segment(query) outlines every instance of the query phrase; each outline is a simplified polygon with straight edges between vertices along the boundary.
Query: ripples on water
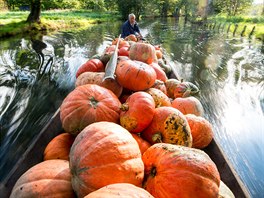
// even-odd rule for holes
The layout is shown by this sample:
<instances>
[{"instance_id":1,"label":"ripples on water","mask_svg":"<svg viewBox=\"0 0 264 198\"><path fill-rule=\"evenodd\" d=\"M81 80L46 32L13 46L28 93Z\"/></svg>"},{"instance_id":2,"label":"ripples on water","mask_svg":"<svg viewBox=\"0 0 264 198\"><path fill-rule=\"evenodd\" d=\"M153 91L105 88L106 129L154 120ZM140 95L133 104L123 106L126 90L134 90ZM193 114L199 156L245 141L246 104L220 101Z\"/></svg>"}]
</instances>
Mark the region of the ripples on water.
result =
<instances>
[{"instance_id":1,"label":"ripples on water","mask_svg":"<svg viewBox=\"0 0 264 198\"><path fill-rule=\"evenodd\" d=\"M264 59L261 44L255 41L250 42L246 39L235 38L209 31L201 30L199 26L190 26L174 19L146 21L140 24L142 33L150 41L154 44L161 44L172 61L171 64L176 67L181 77L197 84L201 90L200 98L205 108L207 118L213 124L216 137L239 174L250 190L252 197L264 197L263 167L264 161L263 150L264 118L263 114L264 110ZM59 106L64 98L74 87L76 69L89 58L105 49L119 33L121 22L102 24L85 31L64 33L36 38L23 38L1 41L0 52L0 140L0 180L5 177L9 170L16 162L39 132L48 121ZM39 43L33 41L43 41Z\"/></svg>"}]
</instances>

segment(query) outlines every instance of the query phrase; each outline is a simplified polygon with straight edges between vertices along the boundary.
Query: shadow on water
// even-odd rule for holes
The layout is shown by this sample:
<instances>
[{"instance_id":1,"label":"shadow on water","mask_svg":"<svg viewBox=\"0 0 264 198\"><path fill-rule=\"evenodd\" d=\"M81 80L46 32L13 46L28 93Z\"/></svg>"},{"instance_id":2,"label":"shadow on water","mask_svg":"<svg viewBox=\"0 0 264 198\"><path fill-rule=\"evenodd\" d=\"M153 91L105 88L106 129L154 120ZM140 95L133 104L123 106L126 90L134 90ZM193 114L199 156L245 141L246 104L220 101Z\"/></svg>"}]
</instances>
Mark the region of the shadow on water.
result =
<instances>
[{"instance_id":1,"label":"shadow on water","mask_svg":"<svg viewBox=\"0 0 264 198\"><path fill-rule=\"evenodd\" d=\"M166 18L140 22L141 32L152 44L161 44L166 51L167 56L172 60L171 65L177 68L178 73L183 79L194 82L201 90L200 99L205 108L206 117L214 126L215 137L220 141L222 146L235 168L250 191L252 197L264 197L263 168L264 158L263 153L264 113L264 63L263 46L255 40L250 41L244 38L235 38L222 34L215 30L204 30L200 24L191 25L182 19ZM59 106L66 95L74 88L75 74L78 67L90 57L102 51L120 32L121 21L109 24L102 24L81 32L63 32L53 35L34 38L23 38L1 41L0 52L0 135L1 139L0 154L0 179L4 178L9 170L50 118Z\"/></svg>"}]
</instances>

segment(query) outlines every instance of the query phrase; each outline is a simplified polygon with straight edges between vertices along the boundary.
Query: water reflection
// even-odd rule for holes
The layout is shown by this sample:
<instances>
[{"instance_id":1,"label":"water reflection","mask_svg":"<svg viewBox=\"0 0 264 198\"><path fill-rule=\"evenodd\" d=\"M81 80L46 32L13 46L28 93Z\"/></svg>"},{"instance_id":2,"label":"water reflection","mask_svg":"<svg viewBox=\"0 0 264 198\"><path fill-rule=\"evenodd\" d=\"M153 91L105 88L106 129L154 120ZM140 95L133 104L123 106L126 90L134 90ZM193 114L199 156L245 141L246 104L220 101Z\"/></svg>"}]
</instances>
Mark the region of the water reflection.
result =
<instances>
[{"instance_id":1,"label":"water reflection","mask_svg":"<svg viewBox=\"0 0 264 198\"><path fill-rule=\"evenodd\" d=\"M145 21L140 23L142 33L152 44L161 44L172 61L171 64L176 67L180 76L185 79L193 82L201 88L200 98L205 108L207 118L213 124L216 138L221 142L222 146L250 191L252 197L264 197L263 167L264 159L263 153L264 111L264 59L261 44L253 40L250 42L246 39L235 38L221 34L217 34L212 31L202 29L200 25L192 25L185 23L183 19L164 19L152 21ZM1 139L0 154L0 179L4 178L9 169L30 144L32 140L53 114L69 91L73 89L76 70L88 58L102 51L111 41L115 37L119 35L122 21L109 24L102 24L88 30L77 32L63 32L53 35L36 38L19 38L11 40L1 41L0 52L0 135ZM34 42L40 42L41 48L35 47Z\"/></svg>"}]
</instances>

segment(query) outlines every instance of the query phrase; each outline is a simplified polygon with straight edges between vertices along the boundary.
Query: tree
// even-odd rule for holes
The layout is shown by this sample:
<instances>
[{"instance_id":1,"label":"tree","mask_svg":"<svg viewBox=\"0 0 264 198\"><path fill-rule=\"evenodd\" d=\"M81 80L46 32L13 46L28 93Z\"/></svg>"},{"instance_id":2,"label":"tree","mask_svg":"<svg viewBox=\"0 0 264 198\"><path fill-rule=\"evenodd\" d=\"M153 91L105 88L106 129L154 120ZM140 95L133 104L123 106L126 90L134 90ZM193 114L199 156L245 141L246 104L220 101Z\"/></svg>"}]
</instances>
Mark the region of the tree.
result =
<instances>
[{"instance_id":1,"label":"tree","mask_svg":"<svg viewBox=\"0 0 264 198\"><path fill-rule=\"evenodd\" d=\"M31 0L30 9L30 13L27 19L27 22L31 23L36 22L38 22L39 24L40 20L41 6L41 0Z\"/></svg>"},{"instance_id":2,"label":"tree","mask_svg":"<svg viewBox=\"0 0 264 198\"><path fill-rule=\"evenodd\" d=\"M248 7L252 4L253 0L213 0L212 3L213 11L214 9L215 13L225 13L229 15L230 16L234 16L241 13Z\"/></svg>"}]
</instances>

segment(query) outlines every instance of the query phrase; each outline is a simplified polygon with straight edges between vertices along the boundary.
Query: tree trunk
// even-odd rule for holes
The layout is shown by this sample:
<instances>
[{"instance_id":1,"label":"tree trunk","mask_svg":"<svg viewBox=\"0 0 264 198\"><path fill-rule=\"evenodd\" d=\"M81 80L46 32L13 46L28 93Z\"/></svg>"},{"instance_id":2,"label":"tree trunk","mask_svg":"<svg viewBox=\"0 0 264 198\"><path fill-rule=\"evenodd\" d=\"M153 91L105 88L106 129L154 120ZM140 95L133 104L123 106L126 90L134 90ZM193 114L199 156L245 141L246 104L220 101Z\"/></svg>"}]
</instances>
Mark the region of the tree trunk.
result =
<instances>
[{"instance_id":1,"label":"tree trunk","mask_svg":"<svg viewBox=\"0 0 264 198\"><path fill-rule=\"evenodd\" d=\"M36 22L40 22L41 5L41 0L31 0L30 13L27 19L27 22L31 23Z\"/></svg>"}]
</instances>

